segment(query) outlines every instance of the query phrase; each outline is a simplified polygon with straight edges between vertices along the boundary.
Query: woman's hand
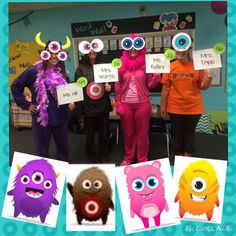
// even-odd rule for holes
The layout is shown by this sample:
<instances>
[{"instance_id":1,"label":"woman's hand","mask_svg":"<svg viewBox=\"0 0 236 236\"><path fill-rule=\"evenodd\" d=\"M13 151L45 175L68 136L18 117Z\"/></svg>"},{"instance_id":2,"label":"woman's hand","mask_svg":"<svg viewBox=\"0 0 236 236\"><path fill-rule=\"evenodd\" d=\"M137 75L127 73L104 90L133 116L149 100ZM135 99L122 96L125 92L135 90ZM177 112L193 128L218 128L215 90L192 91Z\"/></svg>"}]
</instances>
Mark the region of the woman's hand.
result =
<instances>
[{"instance_id":1,"label":"woman's hand","mask_svg":"<svg viewBox=\"0 0 236 236\"><path fill-rule=\"evenodd\" d=\"M103 86L105 87L105 91L107 92L111 92L111 85L107 83Z\"/></svg>"},{"instance_id":2,"label":"woman's hand","mask_svg":"<svg viewBox=\"0 0 236 236\"><path fill-rule=\"evenodd\" d=\"M28 110L32 116L34 114L38 111L37 109L37 105L35 105L31 104Z\"/></svg>"},{"instance_id":3,"label":"woman's hand","mask_svg":"<svg viewBox=\"0 0 236 236\"><path fill-rule=\"evenodd\" d=\"M208 83L211 83L212 79L213 79L214 75L211 69L208 69L205 71L206 75L206 79Z\"/></svg>"},{"instance_id":4,"label":"woman's hand","mask_svg":"<svg viewBox=\"0 0 236 236\"><path fill-rule=\"evenodd\" d=\"M165 108L161 106L160 111L161 117L164 118L165 118L167 113L166 112L166 108Z\"/></svg>"},{"instance_id":5,"label":"woman's hand","mask_svg":"<svg viewBox=\"0 0 236 236\"><path fill-rule=\"evenodd\" d=\"M69 108L72 112L75 108L75 103L69 103Z\"/></svg>"},{"instance_id":6,"label":"woman's hand","mask_svg":"<svg viewBox=\"0 0 236 236\"><path fill-rule=\"evenodd\" d=\"M116 111L117 115L122 116L124 115L124 109L122 104L120 103L122 102L116 102Z\"/></svg>"}]
</instances>

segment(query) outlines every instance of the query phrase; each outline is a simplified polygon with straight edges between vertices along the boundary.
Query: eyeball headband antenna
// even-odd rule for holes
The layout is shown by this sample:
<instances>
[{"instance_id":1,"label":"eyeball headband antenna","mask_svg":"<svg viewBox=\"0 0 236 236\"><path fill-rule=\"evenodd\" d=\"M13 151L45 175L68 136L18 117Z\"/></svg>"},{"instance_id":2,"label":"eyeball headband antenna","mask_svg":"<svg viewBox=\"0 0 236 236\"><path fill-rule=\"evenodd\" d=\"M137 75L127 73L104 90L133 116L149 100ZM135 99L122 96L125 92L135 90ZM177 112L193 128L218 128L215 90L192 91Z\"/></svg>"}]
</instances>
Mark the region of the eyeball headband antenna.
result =
<instances>
[{"instance_id":1,"label":"eyeball headband antenna","mask_svg":"<svg viewBox=\"0 0 236 236\"><path fill-rule=\"evenodd\" d=\"M191 45L192 41L190 36L186 33L180 32L182 33L179 33L174 36L172 40L172 44L173 48L177 51L185 51L189 49Z\"/></svg>"}]
</instances>

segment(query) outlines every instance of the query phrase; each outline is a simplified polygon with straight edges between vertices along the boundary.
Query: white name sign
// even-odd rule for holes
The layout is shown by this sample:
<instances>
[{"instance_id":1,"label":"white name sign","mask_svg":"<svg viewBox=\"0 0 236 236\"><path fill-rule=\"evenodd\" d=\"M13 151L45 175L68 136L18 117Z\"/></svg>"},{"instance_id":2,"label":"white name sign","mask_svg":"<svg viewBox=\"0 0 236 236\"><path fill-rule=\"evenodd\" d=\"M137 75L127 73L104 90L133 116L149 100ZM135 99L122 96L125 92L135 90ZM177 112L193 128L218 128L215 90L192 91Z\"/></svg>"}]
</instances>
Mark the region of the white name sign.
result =
<instances>
[{"instance_id":1,"label":"white name sign","mask_svg":"<svg viewBox=\"0 0 236 236\"><path fill-rule=\"evenodd\" d=\"M58 103L59 105L68 104L70 103L84 100L83 93L83 89L78 86L77 83L70 83L66 85L61 85L57 87L57 93Z\"/></svg>"},{"instance_id":2,"label":"white name sign","mask_svg":"<svg viewBox=\"0 0 236 236\"><path fill-rule=\"evenodd\" d=\"M97 83L115 82L118 81L118 70L113 67L111 63L106 63L104 64L96 64L93 66L94 70L94 82Z\"/></svg>"},{"instance_id":3,"label":"white name sign","mask_svg":"<svg viewBox=\"0 0 236 236\"><path fill-rule=\"evenodd\" d=\"M146 73L169 73L170 71L170 61L165 58L164 54L146 54Z\"/></svg>"},{"instance_id":4,"label":"white name sign","mask_svg":"<svg viewBox=\"0 0 236 236\"><path fill-rule=\"evenodd\" d=\"M201 50L193 51L193 55L194 69L197 70L207 69L216 68L220 68L222 67L221 58L220 54L216 54L213 49L204 49L206 50Z\"/></svg>"}]
</instances>

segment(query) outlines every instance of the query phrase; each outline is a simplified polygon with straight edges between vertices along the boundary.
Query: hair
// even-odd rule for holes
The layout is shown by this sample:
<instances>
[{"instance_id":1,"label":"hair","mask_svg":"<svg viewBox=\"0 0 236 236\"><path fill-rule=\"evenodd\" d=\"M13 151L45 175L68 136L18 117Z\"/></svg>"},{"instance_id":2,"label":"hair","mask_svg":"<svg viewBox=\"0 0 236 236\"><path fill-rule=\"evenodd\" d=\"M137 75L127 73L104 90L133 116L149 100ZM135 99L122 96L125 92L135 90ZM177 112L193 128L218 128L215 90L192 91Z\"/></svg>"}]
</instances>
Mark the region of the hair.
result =
<instances>
[{"instance_id":1,"label":"hair","mask_svg":"<svg viewBox=\"0 0 236 236\"><path fill-rule=\"evenodd\" d=\"M61 68L61 72L64 79L68 78L67 77L67 73L65 68L65 64L64 61L59 61L57 65L57 67L60 67ZM42 68L44 72L44 76L45 75L45 71L47 70L49 62L47 61L43 61Z\"/></svg>"},{"instance_id":2,"label":"hair","mask_svg":"<svg viewBox=\"0 0 236 236\"><path fill-rule=\"evenodd\" d=\"M91 65L90 58L89 59L89 54L84 54L81 60L79 60L79 64ZM96 56L94 64L99 64L100 62L101 52L98 52Z\"/></svg>"}]
</instances>

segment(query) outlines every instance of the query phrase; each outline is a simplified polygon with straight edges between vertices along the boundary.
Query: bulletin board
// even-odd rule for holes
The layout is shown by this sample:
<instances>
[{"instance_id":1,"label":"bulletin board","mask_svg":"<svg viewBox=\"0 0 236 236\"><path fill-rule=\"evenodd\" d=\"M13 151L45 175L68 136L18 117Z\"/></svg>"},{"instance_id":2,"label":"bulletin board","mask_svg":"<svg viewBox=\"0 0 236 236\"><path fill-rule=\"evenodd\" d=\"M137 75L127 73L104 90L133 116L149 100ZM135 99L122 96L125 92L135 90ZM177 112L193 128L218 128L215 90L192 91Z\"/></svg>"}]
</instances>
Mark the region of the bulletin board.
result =
<instances>
[{"instance_id":1,"label":"bulletin board","mask_svg":"<svg viewBox=\"0 0 236 236\"><path fill-rule=\"evenodd\" d=\"M103 54L101 56L101 63L110 63L115 58L119 58L122 54L122 49L120 45L121 40L132 32L140 34L145 39L146 45L147 53L163 53L166 48L170 48L173 35L179 32L185 32L192 36L195 40L195 12L180 13L172 12L165 12L160 15L147 17L129 18L123 19L88 22L72 23L71 26L73 40L73 45L75 69L78 67L81 57L78 47L79 43L84 40L91 42L93 39L98 38L102 40L104 44ZM161 93L161 84L151 91L151 93ZM194 48L194 39L192 47Z\"/></svg>"},{"instance_id":2,"label":"bulletin board","mask_svg":"<svg viewBox=\"0 0 236 236\"><path fill-rule=\"evenodd\" d=\"M24 71L37 61L39 58L39 53L40 47L36 42L32 41L26 41L22 42L22 41L17 40L14 42L10 43L9 48L9 87L13 81ZM28 92L27 88L25 92Z\"/></svg>"}]
</instances>

